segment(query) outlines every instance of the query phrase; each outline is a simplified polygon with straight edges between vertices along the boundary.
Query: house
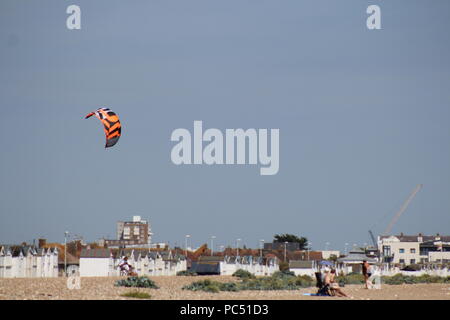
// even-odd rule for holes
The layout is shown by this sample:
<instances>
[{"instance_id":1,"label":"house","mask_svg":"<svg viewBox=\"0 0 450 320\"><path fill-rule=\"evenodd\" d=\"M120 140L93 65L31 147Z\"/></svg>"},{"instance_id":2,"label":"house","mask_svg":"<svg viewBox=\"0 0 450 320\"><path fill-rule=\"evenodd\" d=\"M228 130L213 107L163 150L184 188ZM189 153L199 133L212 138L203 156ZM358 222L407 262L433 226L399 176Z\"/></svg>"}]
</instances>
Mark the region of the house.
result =
<instances>
[{"instance_id":1,"label":"house","mask_svg":"<svg viewBox=\"0 0 450 320\"><path fill-rule=\"evenodd\" d=\"M110 276L114 275L115 264L114 263L114 259L110 250L108 249L101 248L97 249L82 249L80 256L79 265L79 272L81 277L95 277Z\"/></svg>"},{"instance_id":2,"label":"house","mask_svg":"<svg viewBox=\"0 0 450 320\"><path fill-rule=\"evenodd\" d=\"M225 262L225 257L221 256L202 256L198 257L197 261L193 261L191 266L190 271L194 272L200 275L220 275L221 273L221 263Z\"/></svg>"},{"instance_id":3,"label":"house","mask_svg":"<svg viewBox=\"0 0 450 320\"><path fill-rule=\"evenodd\" d=\"M80 259L80 276L84 277L97 276L119 276L120 272L118 266L123 257L127 256L129 265L133 266L135 272L140 276L146 275L151 276L165 276L176 275L177 272L186 270L186 260L184 256L176 254L174 256L171 251L153 251L149 249L121 249L117 250L111 249L82 249Z\"/></svg>"},{"instance_id":4,"label":"house","mask_svg":"<svg viewBox=\"0 0 450 320\"><path fill-rule=\"evenodd\" d=\"M151 275L155 276L168 275L176 275L177 272L187 270L187 263L185 256L177 253L173 254L171 250L160 250L138 249L123 249L118 252L116 257L120 259L122 257L127 256L129 260L127 261L135 268L135 272L139 275Z\"/></svg>"},{"instance_id":5,"label":"house","mask_svg":"<svg viewBox=\"0 0 450 320\"><path fill-rule=\"evenodd\" d=\"M375 264L378 262L376 258L366 255L365 251L356 248L349 252L348 256L338 258L337 261L339 269L343 269L344 273L355 272L362 272L362 265L363 261L367 261L370 264Z\"/></svg>"},{"instance_id":6,"label":"house","mask_svg":"<svg viewBox=\"0 0 450 320\"><path fill-rule=\"evenodd\" d=\"M311 277L312 277L316 276L313 274L317 271L318 266L316 261L306 260L293 260L289 261L289 271L294 272L295 276L303 275L307 275Z\"/></svg>"},{"instance_id":7,"label":"house","mask_svg":"<svg viewBox=\"0 0 450 320\"><path fill-rule=\"evenodd\" d=\"M378 247L384 263L405 264L405 265L432 262L450 262L450 236L442 236L438 234L434 236L426 236L419 233L418 235L404 235L402 232L400 235L382 236L378 238Z\"/></svg>"},{"instance_id":8,"label":"house","mask_svg":"<svg viewBox=\"0 0 450 320\"><path fill-rule=\"evenodd\" d=\"M324 250L322 251L321 251L323 259L330 259L334 257L337 258L340 256L340 251L336 250Z\"/></svg>"},{"instance_id":9,"label":"house","mask_svg":"<svg viewBox=\"0 0 450 320\"><path fill-rule=\"evenodd\" d=\"M322 251L310 251L306 250L300 251L301 250L298 251L288 252L286 257L287 261L295 260L312 261L320 261L324 259ZM281 254L277 254L280 260L285 258Z\"/></svg>"},{"instance_id":10,"label":"house","mask_svg":"<svg viewBox=\"0 0 450 320\"><path fill-rule=\"evenodd\" d=\"M0 278L25 278L48 277L58 277L58 250L55 248L51 249L37 248L33 246L23 245L5 245L0 247Z\"/></svg>"},{"instance_id":11,"label":"house","mask_svg":"<svg viewBox=\"0 0 450 320\"><path fill-rule=\"evenodd\" d=\"M279 270L278 259L274 256L270 258L263 258L259 256L227 256L200 256L197 261L193 262L190 270L202 275L210 274L225 275L231 275L239 269L245 270L257 276L270 275Z\"/></svg>"},{"instance_id":12,"label":"house","mask_svg":"<svg viewBox=\"0 0 450 320\"><path fill-rule=\"evenodd\" d=\"M264 250L284 250L286 249L288 251L296 251L300 250L300 244L297 242L286 242L288 243L282 242L273 242L271 243L264 243Z\"/></svg>"}]
</instances>

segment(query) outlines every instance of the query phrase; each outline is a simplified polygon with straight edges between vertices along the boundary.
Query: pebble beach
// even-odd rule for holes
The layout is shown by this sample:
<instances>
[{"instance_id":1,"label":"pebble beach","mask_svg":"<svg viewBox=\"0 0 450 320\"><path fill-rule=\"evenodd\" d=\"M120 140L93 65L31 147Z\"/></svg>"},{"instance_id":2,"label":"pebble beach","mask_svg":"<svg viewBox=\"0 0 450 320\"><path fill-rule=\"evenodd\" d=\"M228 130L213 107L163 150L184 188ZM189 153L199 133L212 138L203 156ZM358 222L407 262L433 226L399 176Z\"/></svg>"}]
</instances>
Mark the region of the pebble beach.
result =
<instances>
[{"instance_id":1,"label":"pebble beach","mask_svg":"<svg viewBox=\"0 0 450 320\"><path fill-rule=\"evenodd\" d=\"M0 300L130 300L135 300L137 298L129 298L120 296L128 292L137 290L149 294L151 300L266 300L344 300L348 299L359 300L450 300L450 284L415 284L393 285L382 285L381 289L366 290L360 285L348 285L341 289L350 296L350 298L306 296L305 293L313 293L317 290L313 287L296 290L259 291L222 292L217 293L197 292L182 290L183 286L199 280L209 279L222 282L241 281L231 276L159 276L150 278L158 285L159 289L135 288L118 287L114 286L115 282L123 277L92 277L81 278L80 289L68 289L65 278L26 278L0 279Z\"/></svg>"}]
</instances>

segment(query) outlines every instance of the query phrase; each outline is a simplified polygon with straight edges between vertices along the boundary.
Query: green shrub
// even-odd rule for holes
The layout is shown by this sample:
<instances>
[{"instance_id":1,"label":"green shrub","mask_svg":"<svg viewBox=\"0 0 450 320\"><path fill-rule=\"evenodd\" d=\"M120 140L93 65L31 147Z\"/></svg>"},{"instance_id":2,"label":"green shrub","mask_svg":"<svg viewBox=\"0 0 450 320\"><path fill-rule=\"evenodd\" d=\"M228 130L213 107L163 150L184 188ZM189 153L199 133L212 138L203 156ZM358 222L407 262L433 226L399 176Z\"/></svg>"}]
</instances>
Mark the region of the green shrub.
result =
<instances>
[{"instance_id":1,"label":"green shrub","mask_svg":"<svg viewBox=\"0 0 450 320\"><path fill-rule=\"evenodd\" d=\"M351 273L345 276L340 276L336 277L336 281L339 283L350 284L363 284L365 283L365 279L363 275L359 273Z\"/></svg>"},{"instance_id":2,"label":"green shrub","mask_svg":"<svg viewBox=\"0 0 450 320\"><path fill-rule=\"evenodd\" d=\"M279 270L283 272L284 271L289 271L289 263L287 262L280 262L279 265Z\"/></svg>"},{"instance_id":3,"label":"green shrub","mask_svg":"<svg viewBox=\"0 0 450 320\"><path fill-rule=\"evenodd\" d=\"M288 285L287 282L280 278L274 277L264 277L243 282L240 286L241 290L280 290L287 289Z\"/></svg>"},{"instance_id":4,"label":"green shrub","mask_svg":"<svg viewBox=\"0 0 450 320\"><path fill-rule=\"evenodd\" d=\"M297 276L292 272L286 271L275 272L271 277L247 278L244 269L238 273L243 282L234 282L224 283L208 280L198 281L183 287L186 290L213 292L226 291L255 290L297 290L302 288L315 286L315 280L307 275ZM392 276L386 276L382 277L383 283L393 285L421 283L450 283L450 276L446 277L442 277L426 275L418 276L408 276L400 274ZM352 273L345 276L341 275L336 277L336 281L342 286L346 284L364 284L365 282L363 275L359 273Z\"/></svg>"},{"instance_id":5,"label":"green shrub","mask_svg":"<svg viewBox=\"0 0 450 320\"><path fill-rule=\"evenodd\" d=\"M126 280L124 279L116 281L115 286L133 287L146 288L151 288L156 289L160 288L155 284L156 283L147 277L143 276L139 277L133 277L135 276L131 277L128 277Z\"/></svg>"},{"instance_id":6,"label":"green shrub","mask_svg":"<svg viewBox=\"0 0 450 320\"><path fill-rule=\"evenodd\" d=\"M295 281L296 285L300 287L310 287L315 285L315 281L312 277L305 275L301 275L303 276L297 276L296 280Z\"/></svg>"},{"instance_id":7,"label":"green shrub","mask_svg":"<svg viewBox=\"0 0 450 320\"><path fill-rule=\"evenodd\" d=\"M215 293L219 292L222 284L221 283L216 281L212 281L208 279L200 281L198 281L191 283L193 284L187 285L182 287L183 290L202 291L211 292Z\"/></svg>"},{"instance_id":8,"label":"green shrub","mask_svg":"<svg viewBox=\"0 0 450 320\"><path fill-rule=\"evenodd\" d=\"M313 286L315 282L314 279L308 276L296 276L291 272L277 272L269 277L260 277L258 278L254 277L250 278L244 277L248 274L239 272L240 275L244 275L241 282L237 282L221 283L216 281L206 280L194 282L191 284L183 287L184 290L201 291L211 292L228 291L253 290L296 290L302 288Z\"/></svg>"},{"instance_id":9,"label":"green shrub","mask_svg":"<svg viewBox=\"0 0 450 320\"><path fill-rule=\"evenodd\" d=\"M296 277L294 272L287 270L283 270L285 271L278 271L274 272L272 276L271 277L275 278L286 279L294 277Z\"/></svg>"},{"instance_id":10,"label":"green shrub","mask_svg":"<svg viewBox=\"0 0 450 320\"><path fill-rule=\"evenodd\" d=\"M193 271L186 270L182 271L177 272L177 274L175 275L180 276L197 276L197 273Z\"/></svg>"},{"instance_id":11,"label":"green shrub","mask_svg":"<svg viewBox=\"0 0 450 320\"><path fill-rule=\"evenodd\" d=\"M416 276L404 276L404 283L407 284L413 284L418 283L418 280Z\"/></svg>"},{"instance_id":12,"label":"green shrub","mask_svg":"<svg viewBox=\"0 0 450 320\"><path fill-rule=\"evenodd\" d=\"M148 293L136 291L130 291L120 295L123 297L127 297L143 299L149 299L152 297Z\"/></svg>"},{"instance_id":13,"label":"green shrub","mask_svg":"<svg viewBox=\"0 0 450 320\"><path fill-rule=\"evenodd\" d=\"M450 281L450 277L430 276L432 275L425 274L418 276L409 276L401 274L396 274L392 276L386 276L382 277L383 282L386 284L395 285L406 284L429 283L449 283Z\"/></svg>"},{"instance_id":14,"label":"green shrub","mask_svg":"<svg viewBox=\"0 0 450 320\"><path fill-rule=\"evenodd\" d=\"M240 290L240 289L237 283L231 282L227 282L229 283L221 283L219 287L220 291L230 291L235 292Z\"/></svg>"},{"instance_id":15,"label":"green shrub","mask_svg":"<svg viewBox=\"0 0 450 320\"><path fill-rule=\"evenodd\" d=\"M315 284L315 280L308 276L296 276L293 272L275 272L272 276L268 277L264 277L248 280L246 280L239 284L240 290L296 290L301 288L310 287Z\"/></svg>"},{"instance_id":16,"label":"green shrub","mask_svg":"<svg viewBox=\"0 0 450 320\"><path fill-rule=\"evenodd\" d=\"M401 274L397 274L393 276L383 276L381 277L382 283L392 285L398 285L403 284L403 278Z\"/></svg>"},{"instance_id":17,"label":"green shrub","mask_svg":"<svg viewBox=\"0 0 450 320\"><path fill-rule=\"evenodd\" d=\"M445 283L448 277L446 279L445 277L433 276L425 274L417 277L417 283Z\"/></svg>"},{"instance_id":18,"label":"green shrub","mask_svg":"<svg viewBox=\"0 0 450 320\"><path fill-rule=\"evenodd\" d=\"M257 278L253 274L245 270L241 269L238 270L232 274L232 276L237 277L243 279L252 279Z\"/></svg>"},{"instance_id":19,"label":"green shrub","mask_svg":"<svg viewBox=\"0 0 450 320\"><path fill-rule=\"evenodd\" d=\"M263 282L264 282L263 278L259 278L258 280L251 280L245 281L239 284L239 289L242 290L263 290Z\"/></svg>"}]
</instances>

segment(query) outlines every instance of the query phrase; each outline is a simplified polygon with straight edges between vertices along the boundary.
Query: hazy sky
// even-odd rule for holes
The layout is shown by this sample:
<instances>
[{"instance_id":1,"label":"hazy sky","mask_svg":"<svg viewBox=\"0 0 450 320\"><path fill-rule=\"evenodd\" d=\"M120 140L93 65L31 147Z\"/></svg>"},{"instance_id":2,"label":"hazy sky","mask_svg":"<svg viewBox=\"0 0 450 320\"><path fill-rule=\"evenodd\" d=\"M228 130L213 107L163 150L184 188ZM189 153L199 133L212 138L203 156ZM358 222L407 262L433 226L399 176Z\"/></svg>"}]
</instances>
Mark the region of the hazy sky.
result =
<instances>
[{"instance_id":1,"label":"hazy sky","mask_svg":"<svg viewBox=\"0 0 450 320\"><path fill-rule=\"evenodd\" d=\"M235 245L236 238L249 247L257 247L259 238L270 241L275 233L291 233L309 238L314 249L323 249L328 241L331 248L343 249L345 243L370 243L368 229L381 233L417 183L425 185L395 226L394 233L450 234L450 2L446 0L351 1L299 0L242 0L42 1L6 0L0 1L0 243L17 243L41 237L63 242L65 229L90 241L115 236L116 222L139 214L151 222L155 240L183 246L185 234L191 234L194 247L208 241L210 235L216 235L215 245ZM193 120L202 120L205 128L280 128L280 170L276 176L261 176L256 165L175 166L170 159L172 130L179 128L193 129ZM121 118L124 133L116 146L105 151L103 130L98 119L83 120L85 114L102 106L111 107ZM381 6L382 30L366 29L366 8L370 3ZM81 30L66 29L66 9L71 3L81 6Z\"/></svg>"}]
</instances>

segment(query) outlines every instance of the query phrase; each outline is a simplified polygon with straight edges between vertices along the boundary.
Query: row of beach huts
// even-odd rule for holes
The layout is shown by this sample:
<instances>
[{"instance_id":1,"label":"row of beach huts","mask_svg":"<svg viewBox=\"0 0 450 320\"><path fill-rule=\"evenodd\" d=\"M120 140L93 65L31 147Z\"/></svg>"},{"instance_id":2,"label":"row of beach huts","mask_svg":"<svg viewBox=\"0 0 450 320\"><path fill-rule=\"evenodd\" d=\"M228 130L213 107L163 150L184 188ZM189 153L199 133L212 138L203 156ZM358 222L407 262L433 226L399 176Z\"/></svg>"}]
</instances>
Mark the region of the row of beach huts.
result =
<instances>
[{"instance_id":1,"label":"row of beach huts","mask_svg":"<svg viewBox=\"0 0 450 320\"><path fill-rule=\"evenodd\" d=\"M119 265L125 255L128 259L128 263L133 266L135 272L140 276L144 275L153 276L173 276L182 271L190 270L199 274L212 274L231 275L240 268L257 275L270 275L279 270L278 258L265 258L249 256L227 256L211 257L207 256L201 257L195 262L188 261L184 255L168 250L153 251L148 249L114 249L102 248L90 249L82 248L79 259L63 259L59 248L38 248L31 246L1 246L0 251L0 278L47 278L63 276L65 268L68 275L76 274L82 277L97 277L120 276Z\"/></svg>"},{"instance_id":2,"label":"row of beach huts","mask_svg":"<svg viewBox=\"0 0 450 320\"><path fill-rule=\"evenodd\" d=\"M251 255L235 256L224 255L220 256L200 256L193 261L176 250L125 249L91 248L82 248L78 258L68 254L65 260L63 250L57 247L37 248L33 246L23 245L19 246L0 246L0 278L50 278L64 275L66 269L67 275L74 274L84 277L97 277L120 276L119 264L126 255L128 262L139 276L145 275L152 276L172 276L187 270L202 275L232 275L235 271L242 269L258 276L268 276L279 270L280 261L274 254L270 257L255 256ZM448 268L440 267L427 268L417 271L405 271L396 266L377 266L375 261L370 260L376 273L383 276L388 276L400 273L406 275L421 275L426 274L446 277L450 275ZM290 260L288 269L298 275L306 275L314 277L314 273L321 269L324 261L314 261ZM368 259L364 256L358 257L356 253L350 253L347 258L338 259L332 266L340 273L346 274L354 272L360 272L361 259Z\"/></svg>"}]
</instances>

